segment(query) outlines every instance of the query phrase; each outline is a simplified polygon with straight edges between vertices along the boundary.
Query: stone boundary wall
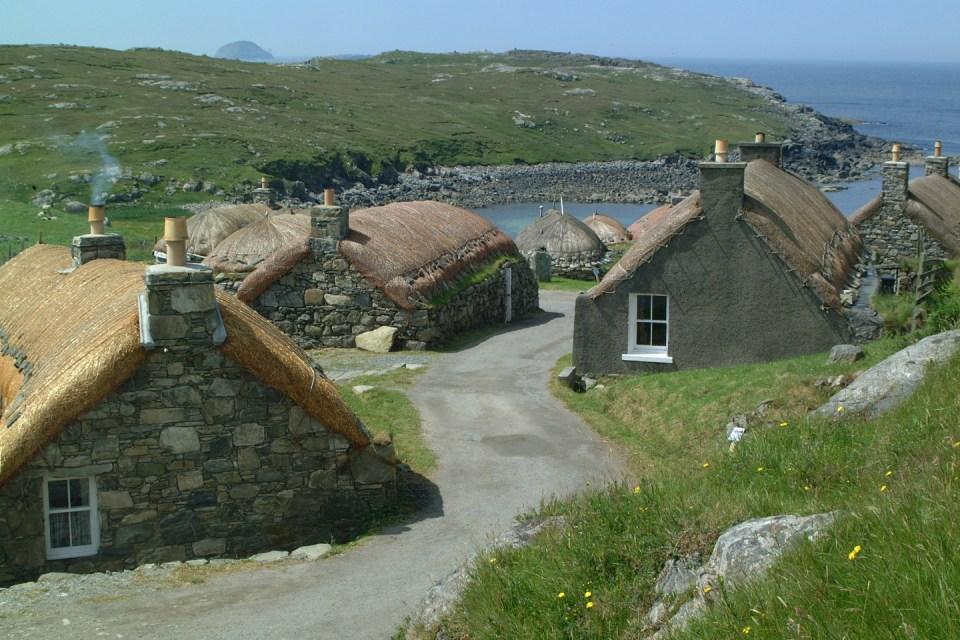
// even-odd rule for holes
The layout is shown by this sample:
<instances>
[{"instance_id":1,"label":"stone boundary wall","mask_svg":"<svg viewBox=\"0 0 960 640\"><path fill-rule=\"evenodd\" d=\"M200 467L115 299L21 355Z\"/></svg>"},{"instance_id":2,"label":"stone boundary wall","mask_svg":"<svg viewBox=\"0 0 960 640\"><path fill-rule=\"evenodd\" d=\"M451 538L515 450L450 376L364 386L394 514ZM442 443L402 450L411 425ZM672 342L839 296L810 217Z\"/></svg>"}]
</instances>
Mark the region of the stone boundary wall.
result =
<instances>
[{"instance_id":1,"label":"stone boundary wall","mask_svg":"<svg viewBox=\"0 0 960 640\"><path fill-rule=\"evenodd\" d=\"M419 350L441 344L474 327L503 322L506 310L504 268L512 266L513 317L518 318L536 311L539 304L538 285L528 265L522 261L504 263L496 274L456 294L447 302L437 307L407 311L399 308L375 285L339 254L322 254L318 259L309 255L249 305L307 349L321 347L354 347L356 335L384 326L398 328L395 344L398 348ZM236 283L221 285L236 290Z\"/></svg>"},{"instance_id":2,"label":"stone boundary wall","mask_svg":"<svg viewBox=\"0 0 960 640\"><path fill-rule=\"evenodd\" d=\"M323 542L345 542L364 530L367 514L396 500L396 482L390 447L369 447L362 451L349 448L347 441L304 413L295 403L213 349L184 358L157 350L134 378L117 388L94 410L80 417L0 491L0 583L31 579L44 572L82 572L130 569L141 564L215 557L245 557L258 552ZM100 549L97 555L61 560L45 560L42 478L46 474L62 478L95 476L99 503Z\"/></svg>"}]
</instances>

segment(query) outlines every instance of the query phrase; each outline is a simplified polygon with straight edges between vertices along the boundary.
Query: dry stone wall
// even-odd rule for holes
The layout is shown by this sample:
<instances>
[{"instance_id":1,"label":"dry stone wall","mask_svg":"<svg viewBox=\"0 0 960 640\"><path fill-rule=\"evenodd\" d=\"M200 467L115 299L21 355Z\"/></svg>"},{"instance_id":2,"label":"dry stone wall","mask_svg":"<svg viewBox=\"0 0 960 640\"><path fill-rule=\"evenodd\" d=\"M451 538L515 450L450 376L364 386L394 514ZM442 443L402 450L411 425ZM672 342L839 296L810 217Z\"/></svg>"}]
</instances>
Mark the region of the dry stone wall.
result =
<instances>
[{"instance_id":1,"label":"dry stone wall","mask_svg":"<svg viewBox=\"0 0 960 640\"><path fill-rule=\"evenodd\" d=\"M395 346L407 349L420 349L441 344L474 327L503 322L506 314L505 268L510 268L513 316L517 318L535 311L539 303L537 282L528 266L522 262L506 262L494 275L455 294L444 304L408 311L398 308L379 288L363 276L353 265L336 253L320 253L315 257L309 255L249 305L305 348L328 347L354 347L357 335L385 326L398 329Z\"/></svg>"},{"instance_id":2,"label":"dry stone wall","mask_svg":"<svg viewBox=\"0 0 960 640\"><path fill-rule=\"evenodd\" d=\"M349 448L347 441L310 417L281 392L272 389L214 349L182 357L157 350L134 377L110 394L96 409L80 417L0 491L0 583L28 579L49 571L125 570L141 564L214 557L245 557L257 552L323 542L343 542L362 531L369 512L396 500L396 487L390 447ZM49 562L45 557L42 481L44 477L95 477L99 502L100 546L97 555Z\"/></svg>"}]
</instances>

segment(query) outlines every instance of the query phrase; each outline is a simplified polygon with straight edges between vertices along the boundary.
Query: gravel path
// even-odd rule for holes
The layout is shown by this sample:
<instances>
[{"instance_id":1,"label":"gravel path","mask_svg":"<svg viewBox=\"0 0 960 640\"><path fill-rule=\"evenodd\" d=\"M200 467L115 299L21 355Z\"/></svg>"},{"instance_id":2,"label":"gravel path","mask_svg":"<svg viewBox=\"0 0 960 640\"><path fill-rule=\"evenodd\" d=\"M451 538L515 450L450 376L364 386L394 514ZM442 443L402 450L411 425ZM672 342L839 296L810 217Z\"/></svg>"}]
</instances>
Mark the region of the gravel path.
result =
<instances>
[{"instance_id":1,"label":"gravel path","mask_svg":"<svg viewBox=\"0 0 960 640\"><path fill-rule=\"evenodd\" d=\"M557 358L571 349L573 294L542 292L543 316L521 322L462 351L430 358L429 368L409 394L422 416L427 438L441 459L435 480L439 497L417 518L387 530L342 553L314 562L284 562L251 569L210 574L203 583L174 586L162 578L169 568L160 567L116 574L61 580L54 575L39 583L0 591L0 638L273 638L386 639L423 598L430 587L495 536L511 526L516 515L536 507L543 497L580 490L588 482L617 478L622 471L606 445L597 439L578 418L565 410L546 390L548 371Z\"/></svg>"}]
</instances>

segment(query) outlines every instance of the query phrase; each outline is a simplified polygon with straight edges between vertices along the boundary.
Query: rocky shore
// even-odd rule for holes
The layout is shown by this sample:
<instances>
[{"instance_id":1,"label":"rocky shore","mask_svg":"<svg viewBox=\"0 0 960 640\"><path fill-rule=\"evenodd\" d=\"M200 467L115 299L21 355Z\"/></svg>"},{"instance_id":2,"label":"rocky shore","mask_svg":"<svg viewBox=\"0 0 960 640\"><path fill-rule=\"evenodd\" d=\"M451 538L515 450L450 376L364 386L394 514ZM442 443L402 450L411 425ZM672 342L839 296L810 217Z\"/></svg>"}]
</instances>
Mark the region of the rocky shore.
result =
<instances>
[{"instance_id":1,"label":"rocky shore","mask_svg":"<svg viewBox=\"0 0 960 640\"><path fill-rule=\"evenodd\" d=\"M555 201L560 195L571 202L660 203L667 201L670 194L687 192L697 187L697 160L675 154L652 161L626 161L528 165L438 167L422 172L416 171L380 177L368 184L343 185L339 198L342 203L352 207L374 206L396 201L431 199L471 208L510 203ZM776 113L791 126L791 136L783 141L786 168L813 182L830 182L862 179L883 157L885 141L860 134L849 123L822 115L806 105L789 103L771 88L758 85L747 79L727 79L735 88L763 97L766 109Z\"/></svg>"}]
</instances>

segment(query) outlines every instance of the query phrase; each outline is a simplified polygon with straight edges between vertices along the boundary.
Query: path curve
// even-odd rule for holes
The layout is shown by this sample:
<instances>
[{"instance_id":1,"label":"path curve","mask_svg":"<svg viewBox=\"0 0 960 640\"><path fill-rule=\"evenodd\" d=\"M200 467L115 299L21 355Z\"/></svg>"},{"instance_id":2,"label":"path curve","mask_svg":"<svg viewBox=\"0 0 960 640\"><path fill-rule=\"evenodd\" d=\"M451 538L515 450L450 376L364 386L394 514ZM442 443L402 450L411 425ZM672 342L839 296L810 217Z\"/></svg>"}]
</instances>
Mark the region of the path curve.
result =
<instances>
[{"instance_id":1,"label":"path curve","mask_svg":"<svg viewBox=\"0 0 960 640\"><path fill-rule=\"evenodd\" d=\"M511 526L516 515L537 507L543 497L580 490L588 483L620 478L621 468L608 449L578 417L566 411L546 390L549 369L571 346L574 294L541 291L542 317L521 321L467 349L438 357L409 394L420 412L428 442L439 453L440 465L435 478L441 498L418 519L392 528L339 555L311 563L294 563L210 577L206 582L117 598L102 597L92 602L65 598L58 612L23 616L18 620L0 619L0 635L13 638L90 637L157 638L301 638L387 640L433 585L491 539Z\"/></svg>"}]
</instances>

